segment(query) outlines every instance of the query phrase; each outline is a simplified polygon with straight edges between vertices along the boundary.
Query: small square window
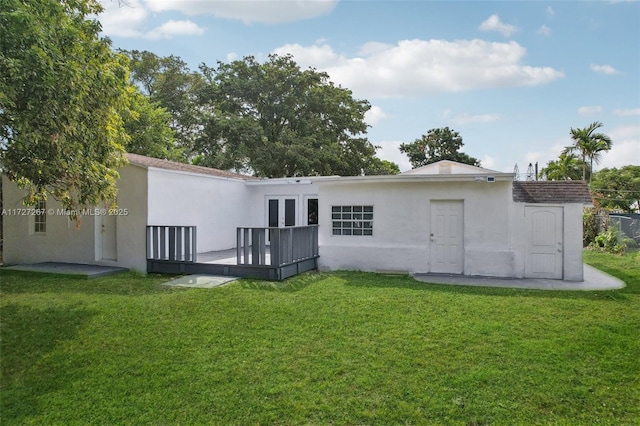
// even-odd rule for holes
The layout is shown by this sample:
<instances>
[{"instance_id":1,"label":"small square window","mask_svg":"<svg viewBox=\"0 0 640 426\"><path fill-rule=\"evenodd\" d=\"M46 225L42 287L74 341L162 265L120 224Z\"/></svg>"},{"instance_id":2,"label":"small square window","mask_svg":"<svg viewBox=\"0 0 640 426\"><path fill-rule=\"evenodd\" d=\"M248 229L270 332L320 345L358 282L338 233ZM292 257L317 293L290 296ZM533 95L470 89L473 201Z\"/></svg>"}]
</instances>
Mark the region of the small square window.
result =
<instances>
[{"instance_id":1,"label":"small square window","mask_svg":"<svg viewBox=\"0 0 640 426\"><path fill-rule=\"evenodd\" d=\"M373 236L373 206L332 206L332 235Z\"/></svg>"}]
</instances>

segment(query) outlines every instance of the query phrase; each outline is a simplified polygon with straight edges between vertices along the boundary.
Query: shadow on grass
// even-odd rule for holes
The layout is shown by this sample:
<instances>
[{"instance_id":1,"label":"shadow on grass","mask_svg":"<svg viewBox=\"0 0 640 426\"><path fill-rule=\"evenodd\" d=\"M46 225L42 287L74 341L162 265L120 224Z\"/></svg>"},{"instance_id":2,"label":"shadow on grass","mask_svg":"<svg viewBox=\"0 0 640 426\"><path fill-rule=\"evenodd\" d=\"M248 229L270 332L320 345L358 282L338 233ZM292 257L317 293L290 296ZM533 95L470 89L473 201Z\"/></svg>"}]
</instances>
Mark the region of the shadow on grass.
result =
<instances>
[{"instance_id":1,"label":"shadow on grass","mask_svg":"<svg viewBox=\"0 0 640 426\"><path fill-rule=\"evenodd\" d=\"M0 292L8 294L55 292L69 292L87 294L107 294L132 296L166 292L173 290L160 284L171 280L175 276L167 275L151 274L147 275L131 272L89 279L84 276L47 273L7 270L0 269Z\"/></svg>"},{"instance_id":2,"label":"shadow on grass","mask_svg":"<svg viewBox=\"0 0 640 426\"><path fill-rule=\"evenodd\" d=\"M311 271L292 277L280 282L274 281L260 280L244 279L239 282L242 288L253 290L287 292L296 292L304 289L311 285L316 283L331 275L329 274L325 274L314 271Z\"/></svg>"},{"instance_id":3,"label":"shadow on grass","mask_svg":"<svg viewBox=\"0 0 640 426\"><path fill-rule=\"evenodd\" d=\"M76 339L78 331L95 313L85 309L77 309L71 306L63 308L51 308L40 310L25 306L11 304L0 308L1 323L0 328L0 351L2 355L1 371L2 393L0 408L3 422L10 424L20 424L25 417L38 414L39 408L38 397L63 388L73 381L73 370L82 366L71 365L70 358L63 353L55 353L62 342Z\"/></svg>"},{"instance_id":4,"label":"shadow on grass","mask_svg":"<svg viewBox=\"0 0 640 426\"><path fill-rule=\"evenodd\" d=\"M622 271L611 270L607 272L629 283L625 288L618 290L595 291L567 290L544 290L478 286L468 286L432 283L417 281L408 275L382 274L370 272L352 271L318 272L314 270L279 282L256 280L242 280L238 283L245 289L265 291L290 292L296 292L327 279L338 279L346 286L350 287L375 288L394 288L424 292L437 292L484 296L553 298L622 301L628 300L627 294L638 294L639 284L634 285L633 276Z\"/></svg>"}]
</instances>

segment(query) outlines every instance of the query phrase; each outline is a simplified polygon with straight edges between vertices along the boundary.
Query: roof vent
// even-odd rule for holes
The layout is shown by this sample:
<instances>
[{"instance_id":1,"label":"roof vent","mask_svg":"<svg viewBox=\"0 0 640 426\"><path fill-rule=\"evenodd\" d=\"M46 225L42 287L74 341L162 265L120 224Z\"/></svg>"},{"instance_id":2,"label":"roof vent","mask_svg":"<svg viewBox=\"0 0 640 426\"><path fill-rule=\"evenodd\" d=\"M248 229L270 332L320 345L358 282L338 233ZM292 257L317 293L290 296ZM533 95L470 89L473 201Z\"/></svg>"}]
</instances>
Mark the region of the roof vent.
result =
<instances>
[{"instance_id":1,"label":"roof vent","mask_svg":"<svg viewBox=\"0 0 640 426\"><path fill-rule=\"evenodd\" d=\"M447 163L443 163L439 164L439 174L451 174L451 164Z\"/></svg>"},{"instance_id":2,"label":"roof vent","mask_svg":"<svg viewBox=\"0 0 640 426\"><path fill-rule=\"evenodd\" d=\"M492 183L496 181L496 180L495 176L487 176L486 182L487 181Z\"/></svg>"}]
</instances>

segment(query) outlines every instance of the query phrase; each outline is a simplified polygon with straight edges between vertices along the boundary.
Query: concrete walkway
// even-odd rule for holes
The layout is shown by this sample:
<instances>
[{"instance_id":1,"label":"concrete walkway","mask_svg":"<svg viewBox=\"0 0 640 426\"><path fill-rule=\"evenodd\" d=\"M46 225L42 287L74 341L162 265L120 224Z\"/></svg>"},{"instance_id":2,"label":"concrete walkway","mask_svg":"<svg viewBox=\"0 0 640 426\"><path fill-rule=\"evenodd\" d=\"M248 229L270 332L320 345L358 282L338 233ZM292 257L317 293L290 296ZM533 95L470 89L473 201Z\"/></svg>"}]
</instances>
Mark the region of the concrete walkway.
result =
<instances>
[{"instance_id":1,"label":"concrete walkway","mask_svg":"<svg viewBox=\"0 0 640 426\"><path fill-rule=\"evenodd\" d=\"M579 282L547 279L518 279L487 277L453 275L441 274L415 274L414 277L417 280L430 283L471 286L496 287L523 289L554 290L613 290L623 288L626 283L604 272L585 264L584 267L584 281Z\"/></svg>"},{"instance_id":2,"label":"concrete walkway","mask_svg":"<svg viewBox=\"0 0 640 426\"><path fill-rule=\"evenodd\" d=\"M88 278L94 278L128 271L128 268L108 266L58 262L42 262L42 263L8 266L1 269L45 273L49 273L84 276Z\"/></svg>"}]
</instances>

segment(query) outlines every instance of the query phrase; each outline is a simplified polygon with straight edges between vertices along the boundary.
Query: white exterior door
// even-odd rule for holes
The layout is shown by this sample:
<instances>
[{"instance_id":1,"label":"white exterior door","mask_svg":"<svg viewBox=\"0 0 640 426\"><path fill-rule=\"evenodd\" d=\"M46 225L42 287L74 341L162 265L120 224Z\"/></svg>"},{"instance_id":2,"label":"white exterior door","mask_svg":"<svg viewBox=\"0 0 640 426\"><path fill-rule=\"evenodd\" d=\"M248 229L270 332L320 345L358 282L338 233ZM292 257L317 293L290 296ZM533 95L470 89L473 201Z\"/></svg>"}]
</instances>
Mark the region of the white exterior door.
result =
<instances>
[{"instance_id":1,"label":"white exterior door","mask_svg":"<svg viewBox=\"0 0 640 426\"><path fill-rule=\"evenodd\" d=\"M109 260L113 261L117 260L117 221L116 223L117 216L113 215L101 215L96 216L96 220L99 224L98 235L99 242L98 243L98 248L99 252L96 260Z\"/></svg>"},{"instance_id":2,"label":"white exterior door","mask_svg":"<svg viewBox=\"0 0 640 426\"><path fill-rule=\"evenodd\" d=\"M297 197L291 196L268 196L266 200L266 210L267 214L266 223L268 227L282 227L297 226Z\"/></svg>"},{"instance_id":3,"label":"white exterior door","mask_svg":"<svg viewBox=\"0 0 640 426\"><path fill-rule=\"evenodd\" d=\"M532 278L562 279L563 275L563 209L559 207L525 207L525 221L527 228L527 243L525 254L525 277Z\"/></svg>"},{"instance_id":4,"label":"white exterior door","mask_svg":"<svg viewBox=\"0 0 640 426\"><path fill-rule=\"evenodd\" d=\"M463 238L463 201L431 201L430 262L430 271L434 273L442 273L463 274L464 249Z\"/></svg>"}]
</instances>

